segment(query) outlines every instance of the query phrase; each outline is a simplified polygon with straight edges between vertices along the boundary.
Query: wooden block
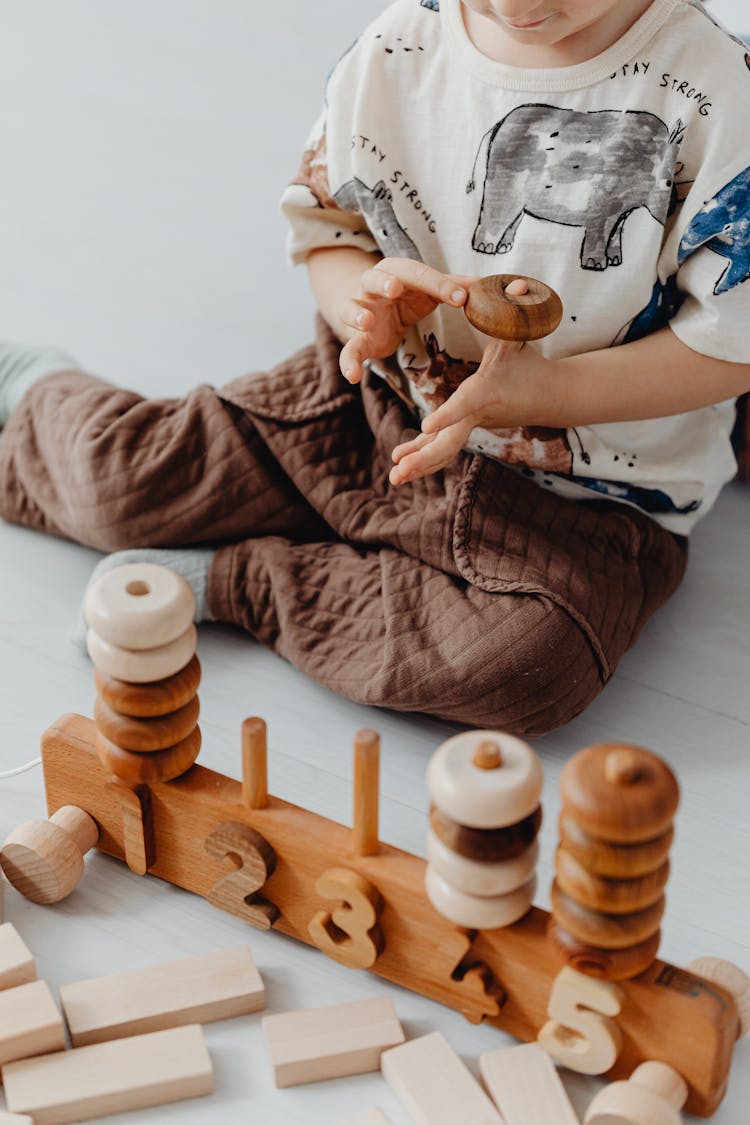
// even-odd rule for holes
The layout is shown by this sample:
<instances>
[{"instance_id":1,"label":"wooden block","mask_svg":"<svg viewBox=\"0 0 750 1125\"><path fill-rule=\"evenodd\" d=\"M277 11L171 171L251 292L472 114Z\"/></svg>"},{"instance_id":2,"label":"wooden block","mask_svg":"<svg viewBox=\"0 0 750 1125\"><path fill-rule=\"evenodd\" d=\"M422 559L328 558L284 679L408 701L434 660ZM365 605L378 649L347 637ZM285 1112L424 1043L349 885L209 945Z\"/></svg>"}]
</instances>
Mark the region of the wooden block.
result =
<instances>
[{"instance_id":1,"label":"wooden block","mask_svg":"<svg viewBox=\"0 0 750 1125\"><path fill-rule=\"evenodd\" d=\"M37 976L35 962L33 956L12 924L7 923L0 925L0 990L17 987L35 981Z\"/></svg>"},{"instance_id":2,"label":"wooden block","mask_svg":"<svg viewBox=\"0 0 750 1125\"><path fill-rule=\"evenodd\" d=\"M263 1033L274 1070L276 1084L278 1088L378 1070L381 1054L389 1048L404 1042L404 1035L390 997L377 997L343 1004L271 1015L262 1019Z\"/></svg>"},{"instance_id":3,"label":"wooden block","mask_svg":"<svg viewBox=\"0 0 750 1125\"><path fill-rule=\"evenodd\" d=\"M347 1119L343 1125L390 1125L390 1121L378 1107L374 1107L357 1114L355 1117ZM3 1123L0 1118L0 1125Z\"/></svg>"},{"instance_id":4,"label":"wooden block","mask_svg":"<svg viewBox=\"0 0 750 1125\"><path fill-rule=\"evenodd\" d=\"M8 1065L2 1069L8 1107L13 1112L30 1114L35 1125L60 1125L130 1110L146 1108L213 1092L212 1066L200 1025L193 1025L80 1048Z\"/></svg>"},{"instance_id":5,"label":"wooden block","mask_svg":"<svg viewBox=\"0 0 750 1125\"><path fill-rule=\"evenodd\" d=\"M242 946L151 967L68 984L61 987L60 994L72 1041L75 1047L196 1023L206 1023L238 1016L262 1009L265 1005L265 989L249 949Z\"/></svg>"},{"instance_id":6,"label":"wooden block","mask_svg":"<svg viewBox=\"0 0 750 1125\"><path fill-rule=\"evenodd\" d=\"M54 1051L63 1051L66 1045L64 1020L45 981L37 981L0 992L0 1065Z\"/></svg>"},{"instance_id":7,"label":"wooden block","mask_svg":"<svg viewBox=\"0 0 750 1125\"><path fill-rule=\"evenodd\" d=\"M501 1113L505 1125L530 1125L537 1122L553 1125L580 1125L557 1071L550 1058L540 1046L534 1043L515 1047L500 1049L480 1055L479 1063L481 1075L490 1094Z\"/></svg>"},{"instance_id":8,"label":"wooden block","mask_svg":"<svg viewBox=\"0 0 750 1125\"><path fill-rule=\"evenodd\" d=\"M440 1033L435 1032L411 1041L402 1046L385 1052L381 1060L381 1069L386 1080L417 1125L455 1125L460 1122L466 1125L503 1125L501 1117L463 1062Z\"/></svg>"}]
</instances>

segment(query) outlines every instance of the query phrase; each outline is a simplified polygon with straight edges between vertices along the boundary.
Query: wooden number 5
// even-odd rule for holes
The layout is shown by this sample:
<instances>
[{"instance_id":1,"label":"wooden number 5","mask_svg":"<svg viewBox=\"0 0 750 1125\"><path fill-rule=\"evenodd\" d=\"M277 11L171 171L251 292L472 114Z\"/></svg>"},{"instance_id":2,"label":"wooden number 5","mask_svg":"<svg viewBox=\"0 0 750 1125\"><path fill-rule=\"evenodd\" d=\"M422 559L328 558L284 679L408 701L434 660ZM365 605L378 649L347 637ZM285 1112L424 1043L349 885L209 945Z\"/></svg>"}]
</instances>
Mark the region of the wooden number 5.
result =
<instances>
[{"instance_id":1,"label":"wooden number 5","mask_svg":"<svg viewBox=\"0 0 750 1125\"><path fill-rule=\"evenodd\" d=\"M211 904L240 918L261 929L269 930L280 913L277 907L257 893L263 886L275 868L276 858L274 850L258 832L243 823L225 822L212 831L205 842L206 851L216 859L230 858L237 863L237 870L224 877L211 888L206 897Z\"/></svg>"},{"instance_id":2,"label":"wooden number 5","mask_svg":"<svg viewBox=\"0 0 750 1125\"><path fill-rule=\"evenodd\" d=\"M321 897L340 900L342 904L331 913L319 911L308 925L308 931L314 944L334 960L353 968L371 968L384 948L384 941L378 920L384 904L377 890L367 879L352 870L341 868L330 868L316 881L316 891Z\"/></svg>"},{"instance_id":3,"label":"wooden number 5","mask_svg":"<svg viewBox=\"0 0 750 1125\"><path fill-rule=\"evenodd\" d=\"M605 1073L614 1065L622 1046L622 1034L613 1017L620 1013L623 991L613 983L584 975L566 966L558 975L553 986L548 1006L548 1014L551 1018L538 1033L538 1041L547 1053L570 1069L581 1073L593 1075Z\"/></svg>"}]
</instances>

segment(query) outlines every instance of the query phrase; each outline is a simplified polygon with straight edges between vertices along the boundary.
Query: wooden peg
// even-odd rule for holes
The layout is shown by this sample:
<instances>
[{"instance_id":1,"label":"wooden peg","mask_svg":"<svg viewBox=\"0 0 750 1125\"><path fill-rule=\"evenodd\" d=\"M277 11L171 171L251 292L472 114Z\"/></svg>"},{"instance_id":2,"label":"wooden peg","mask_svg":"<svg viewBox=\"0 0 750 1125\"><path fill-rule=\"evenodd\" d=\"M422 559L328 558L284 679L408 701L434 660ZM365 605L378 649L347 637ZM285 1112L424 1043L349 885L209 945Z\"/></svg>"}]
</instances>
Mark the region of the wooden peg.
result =
<instances>
[{"instance_id":1,"label":"wooden peg","mask_svg":"<svg viewBox=\"0 0 750 1125\"><path fill-rule=\"evenodd\" d=\"M258 717L251 717L243 721L241 730L242 742L242 788L243 804L249 809L261 809L266 807L268 798L267 769L267 730L265 721Z\"/></svg>"},{"instance_id":2,"label":"wooden peg","mask_svg":"<svg viewBox=\"0 0 750 1125\"><path fill-rule=\"evenodd\" d=\"M197 693L201 678L201 668L198 656L194 655L187 665L172 676L147 683L132 683L114 677L95 667L94 674L95 683L98 694L107 705L120 714L140 718L153 718L171 714L188 704Z\"/></svg>"},{"instance_id":3,"label":"wooden peg","mask_svg":"<svg viewBox=\"0 0 750 1125\"><path fill-rule=\"evenodd\" d=\"M18 891L31 901L41 904L51 904L62 900L74 890L83 875L85 854L96 845L100 834L97 824L86 812L73 806L63 806L49 820L27 822L9 835L0 852L0 862L7 878Z\"/></svg>"},{"instance_id":4,"label":"wooden peg","mask_svg":"<svg viewBox=\"0 0 750 1125\"><path fill-rule=\"evenodd\" d=\"M364 729L359 731L355 737L354 756L354 797L353 832L354 854L360 856L376 855L379 849L378 831L379 811L379 774L380 740L376 731Z\"/></svg>"},{"instance_id":5,"label":"wooden peg","mask_svg":"<svg viewBox=\"0 0 750 1125\"><path fill-rule=\"evenodd\" d=\"M715 983L733 995L738 1011L739 1023L738 1039L742 1037L750 1031L750 977L742 969L731 962L710 956L704 956L691 962L687 967L688 971Z\"/></svg>"},{"instance_id":6,"label":"wooden peg","mask_svg":"<svg viewBox=\"0 0 750 1125\"><path fill-rule=\"evenodd\" d=\"M648 1061L636 1068L629 1080L612 1083L599 1092L590 1105L584 1119L584 1125L681 1125L682 1119L680 1111L687 1098L688 1088L682 1076L672 1067L658 1061Z\"/></svg>"},{"instance_id":7,"label":"wooden peg","mask_svg":"<svg viewBox=\"0 0 750 1125\"><path fill-rule=\"evenodd\" d=\"M122 837L126 861L130 870L137 875L145 875L156 861L156 851L151 792L147 785L128 785L118 779L105 783L105 790L113 795L120 807L122 815Z\"/></svg>"},{"instance_id":8,"label":"wooden peg","mask_svg":"<svg viewBox=\"0 0 750 1125\"><path fill-rule=\"evenodd\" d=\"M485 334L499 339L523 341L539 339L552 333L559 326L563 313L562 302L554 290L538 280L517 275L502 274L483 278L471 285L464 311L471 324ZM509 294L506 289L514 281L526 282L526 293Z\"/></svg>"}]
</instances>

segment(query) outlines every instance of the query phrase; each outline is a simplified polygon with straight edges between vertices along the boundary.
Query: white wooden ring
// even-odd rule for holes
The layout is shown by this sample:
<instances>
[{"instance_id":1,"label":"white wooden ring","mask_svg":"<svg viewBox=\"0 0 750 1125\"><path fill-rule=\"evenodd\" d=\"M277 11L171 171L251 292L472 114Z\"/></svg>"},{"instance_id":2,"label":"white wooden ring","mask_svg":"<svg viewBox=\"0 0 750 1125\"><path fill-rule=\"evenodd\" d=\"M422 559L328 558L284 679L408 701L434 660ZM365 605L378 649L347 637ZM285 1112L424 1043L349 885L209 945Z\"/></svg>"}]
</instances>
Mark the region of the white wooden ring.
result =
<instances>
[{"instance_id":1,"label":"white wooden ring","mask_svg":"<svg viewBox=\"0 0 750 1125\"><path fill-rule=\"evenodd\" d=\"M430 798L444 813L459 824L474 828L493 829L516 823L530 814L538 805L543 785L543 772L537 756L526 743L508 734L491 731L468 731L449 739L440 746L429 762L427 776ZM498 768L481 768L475 764L474 758L480 746L486 748L491 745L497 748L502 760Z\"/></svg>"},{"instance_id":2,"label":"white wooden ring","mask_svg":"<svg viewBox=\"0 0 750 1125\"><path fill-rule=\"evenodd\" d=\"M447 847L431 830L428 834L427 851L428 862L449 884L471 895L489 897L508 894L525 884L535 872L539 854L539 845L537 839L517 857L506 861L485 862L468 859Z\"/></svg>"},{"instance_id":3,"label":"white wooden ring","mask_svg":"<svg viewBox=\"0 0 750 1125\"><path fill-rule=\"evenodd\" d=\"M182 576L165 567L151 563L133 563L118 567L102 575L91 584L84 600L84 615L88 624L101 638L118 647L133 650L148 650L168 644L183 634L193 621L196 601L189 585Z\"/></svg>"},{"instance_id":4,"label":"white wooden ring","mask_svg":"<svg viewBox=\"0 0 750 1125\"><path fill-rule=\"evenodd\" d=\"M525 915L532 905L537 883L536 874L521 887L505 896L479 897L466 894L450 885L429 863L426 869L425 885L428 896L432 904L439 913L459 926L480 930L497 928L511 925Z\"/></svg>"},{"instance_id":5,"label":"white wooden ring","mask_svg":"<svg viewBox=\"0 0 750 1125\"><path fill-rule=\"evenodd\" d=\"M90 628L87 635L88 652L95 666L110 676L131 683L148 683L161 680L178 672L189 663L195 652L197 634L195 626L191 624L183 634L168 644L148 650L130 650L112 645Z\"/></svg>"}]
</instances>

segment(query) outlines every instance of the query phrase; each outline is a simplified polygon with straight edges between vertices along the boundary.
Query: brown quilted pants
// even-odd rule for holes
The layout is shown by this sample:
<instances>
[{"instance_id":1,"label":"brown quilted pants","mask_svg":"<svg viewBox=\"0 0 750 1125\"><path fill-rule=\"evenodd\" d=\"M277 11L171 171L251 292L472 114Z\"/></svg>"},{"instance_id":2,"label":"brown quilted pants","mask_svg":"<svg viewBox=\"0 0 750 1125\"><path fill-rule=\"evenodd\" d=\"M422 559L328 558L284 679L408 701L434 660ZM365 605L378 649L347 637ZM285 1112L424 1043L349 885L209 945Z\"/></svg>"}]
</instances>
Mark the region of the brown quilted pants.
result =
<instances>
[{"instance_id":1,"label":"brown quilted pants","mask_svg":"<svg viewBox=\"0 0 750 1125\"><path fill-rule=\"evenodd\" d=\"M338 373L338 344L319 317L316 341L266 375L241 378L218 391L202 385L182 400L148 400L78 372L50 375L32 387L0 436L0 516L109 552L138 546L216 545L208 592L210 611L221 621L237 624L321 683L358 701L537 736L575 717L597 695L651 613L673 593L685 569L686 545L635 510L603 503L580 504L560 498L495 462L465 454L444 473L393 490L387 480L392 448L415 428L413 418L385 384L371 375L361 388L350 388Z\"/></svg>"}]
</instances>

